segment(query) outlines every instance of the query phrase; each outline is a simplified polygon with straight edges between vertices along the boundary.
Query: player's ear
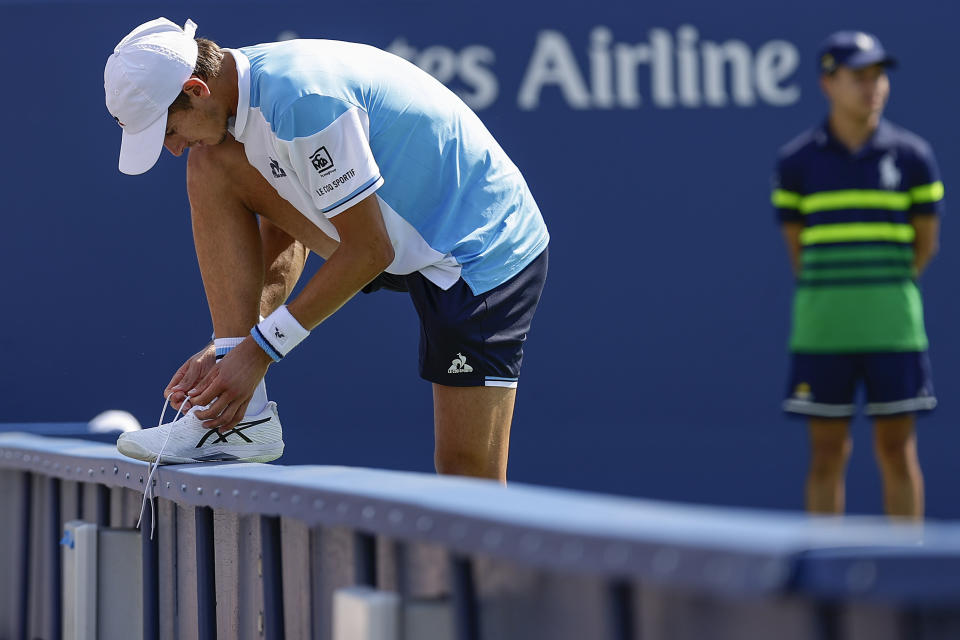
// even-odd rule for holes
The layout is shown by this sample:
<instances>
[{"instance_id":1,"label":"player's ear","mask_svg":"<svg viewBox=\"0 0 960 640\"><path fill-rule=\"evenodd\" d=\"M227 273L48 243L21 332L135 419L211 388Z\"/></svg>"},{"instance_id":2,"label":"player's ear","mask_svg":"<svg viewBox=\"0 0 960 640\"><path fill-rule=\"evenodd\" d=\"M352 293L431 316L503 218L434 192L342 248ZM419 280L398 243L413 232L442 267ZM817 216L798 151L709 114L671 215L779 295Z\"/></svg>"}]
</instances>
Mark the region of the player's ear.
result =
<instances>
[{"instance_id":1,"label":"player's ear","mask_svg":"<svg viewBox=\"0 0 960 640\"><path fill-rule=\"evenodd\" d=\"M211 92L207 84L203 80L196 76L191 76L183 85L182 90L189 95L204 98L209 97Z\"/></svg>"}]
</instances>

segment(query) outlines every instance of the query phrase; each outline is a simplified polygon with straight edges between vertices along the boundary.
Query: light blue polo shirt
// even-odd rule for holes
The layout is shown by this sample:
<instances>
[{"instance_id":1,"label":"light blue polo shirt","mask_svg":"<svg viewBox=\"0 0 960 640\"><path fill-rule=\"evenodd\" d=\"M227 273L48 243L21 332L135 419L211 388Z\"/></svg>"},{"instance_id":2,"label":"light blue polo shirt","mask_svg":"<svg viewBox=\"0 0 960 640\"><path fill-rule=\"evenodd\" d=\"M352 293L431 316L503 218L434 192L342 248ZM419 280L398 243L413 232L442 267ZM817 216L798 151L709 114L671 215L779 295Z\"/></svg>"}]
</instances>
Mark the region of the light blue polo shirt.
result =
<instances>
[{"instance_id":1,"label":"light blue polo shirt","mask_svg":"<svg viewBox=\"0 0 960 640\"><path fill-rule=\"evenodd\" d=\"M397 257L386 270L400 275L417 271L444 289L461 277L476 295L508 281L542 252L550 240L542 216L521 174L477 116L457 96L430 75L400 57L366 45L326 40L294 40L230 50L238 65L239 105L230 131L244 145L247 158L284 198L333 238L339 238L329 219L375 193Z\"/></svg>"}]
</instances>

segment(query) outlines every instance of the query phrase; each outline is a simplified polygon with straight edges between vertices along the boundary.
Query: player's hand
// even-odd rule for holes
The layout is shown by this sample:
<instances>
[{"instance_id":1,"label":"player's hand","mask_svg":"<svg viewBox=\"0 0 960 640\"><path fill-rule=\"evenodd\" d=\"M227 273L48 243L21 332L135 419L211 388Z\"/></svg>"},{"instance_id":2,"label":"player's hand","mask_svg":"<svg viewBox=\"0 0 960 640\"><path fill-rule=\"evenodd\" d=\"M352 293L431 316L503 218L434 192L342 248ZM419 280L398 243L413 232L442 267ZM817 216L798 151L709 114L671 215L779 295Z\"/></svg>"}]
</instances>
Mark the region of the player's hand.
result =
<instances>
[{"instance_id":1,"label":"player's hand","mask_svg":"<svg viewBox=\"0 0 960 640\"><path fill-rule=\"evenodd\" d=\"M228 431L241 421L257 385L264 376L273 360L249 337L233 349L202 378L188 393L190 403L194 406L210 406L194 414L206 428L215 428L222 432Z\"/></svg>"},{"instance_id":2,"label":"player's hand","mask_svg":"<svg viewBox=\"0 0 960 640\"><path fill-rule=\"evenodd\" d=\"M190 402L183 403L187 397L186 392L195 386L197 382L205 376L214 366L216 357L214 344L212 342L189 358L176 372L163 392L164 397L169 399L171 405L176 409L186 412L191 408Z\"/></svg>"}]
</instances>

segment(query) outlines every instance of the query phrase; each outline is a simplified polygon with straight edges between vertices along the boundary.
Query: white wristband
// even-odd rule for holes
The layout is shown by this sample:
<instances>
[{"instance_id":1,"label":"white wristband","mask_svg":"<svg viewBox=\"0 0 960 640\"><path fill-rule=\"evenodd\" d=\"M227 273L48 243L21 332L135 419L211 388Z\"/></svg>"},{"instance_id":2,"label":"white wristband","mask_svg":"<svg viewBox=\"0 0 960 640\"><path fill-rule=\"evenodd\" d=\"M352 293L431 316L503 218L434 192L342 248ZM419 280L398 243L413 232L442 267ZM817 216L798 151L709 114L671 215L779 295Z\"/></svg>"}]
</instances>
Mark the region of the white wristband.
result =
<instances>
[{"instance_id":1,"label":"white wristband","mask_svg":"<svg viewBox=\"0 0 960 640\"><path fill-rule=\"evenodd\" d=\"M251 330L251 335L261 348L275 361L279 361L310 334L290 313L284 304L268 316Z\"/></svg>"}]
</instances>

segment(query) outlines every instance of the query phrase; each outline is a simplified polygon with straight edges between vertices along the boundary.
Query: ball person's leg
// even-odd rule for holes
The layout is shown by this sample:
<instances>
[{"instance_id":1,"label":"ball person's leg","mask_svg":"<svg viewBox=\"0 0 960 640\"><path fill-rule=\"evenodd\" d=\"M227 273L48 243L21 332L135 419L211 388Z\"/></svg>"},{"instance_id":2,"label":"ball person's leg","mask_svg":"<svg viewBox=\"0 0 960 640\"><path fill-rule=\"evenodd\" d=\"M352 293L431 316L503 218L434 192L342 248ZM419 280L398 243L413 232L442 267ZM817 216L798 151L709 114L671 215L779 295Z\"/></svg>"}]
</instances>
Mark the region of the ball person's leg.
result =
<instances>
[{"instance_id":1,"label":"ball person's leg","mask_svg":"<svg viewBox=\"0 0 960 640\"><path fill-rule=\"evenodd\" d=\"M843 513L845 508L845 477L847 462L852 451L852 440L849 433L849 418L810 418L809 423L809 430L811 449L810 464L806 484L806 508L809 513L831 514Z\"/></svg>"},{"instance_id":2,"label":"ball person's leg","mask_svg":"<svg viewBox=\"0 0 960 640\"><path fill-rule=\"evenodd\" d=\"M887 415L874 417L874 445L876 457L883 481L884 506L886 515L922 519L924 510L924 489L923 478L918 458L914 414Z\"/></svg>"}]
</instances>

